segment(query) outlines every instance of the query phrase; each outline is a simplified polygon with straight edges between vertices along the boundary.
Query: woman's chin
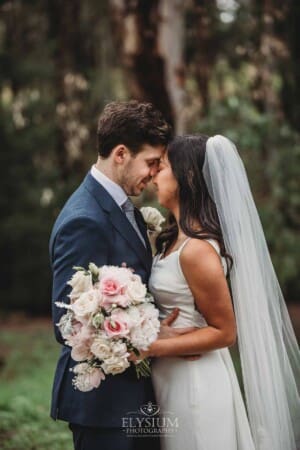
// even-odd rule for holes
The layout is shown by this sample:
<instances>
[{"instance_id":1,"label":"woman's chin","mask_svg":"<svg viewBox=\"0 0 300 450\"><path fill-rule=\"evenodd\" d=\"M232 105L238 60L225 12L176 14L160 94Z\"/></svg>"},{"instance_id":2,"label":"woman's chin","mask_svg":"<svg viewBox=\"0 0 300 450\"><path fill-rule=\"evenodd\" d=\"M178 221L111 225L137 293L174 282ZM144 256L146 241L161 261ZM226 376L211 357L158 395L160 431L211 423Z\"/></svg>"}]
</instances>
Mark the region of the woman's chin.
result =
<instances>
[{"instance_id":1,"label":"woman's chin","mask_svg":"<svg viewBox=\"0 0 300 450\"><path fill-rule=\"evenodd\" d=\"M157 195L157 200L160 206L165 207L163 208L167 208L167 206L163 199L162 199L158 196Z\"/></svg>"}]
</instances>

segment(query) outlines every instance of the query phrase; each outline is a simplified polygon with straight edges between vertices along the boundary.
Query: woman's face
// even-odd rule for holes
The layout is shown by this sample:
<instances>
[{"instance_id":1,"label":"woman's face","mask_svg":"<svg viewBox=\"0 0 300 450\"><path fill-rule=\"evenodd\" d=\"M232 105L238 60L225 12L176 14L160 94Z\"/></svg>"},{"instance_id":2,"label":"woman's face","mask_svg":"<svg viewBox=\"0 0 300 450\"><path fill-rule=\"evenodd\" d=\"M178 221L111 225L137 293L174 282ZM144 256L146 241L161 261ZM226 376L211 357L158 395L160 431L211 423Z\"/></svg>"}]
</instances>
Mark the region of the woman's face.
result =
<instances>
[{"instance_id":1,"label":"woman's face","mask_svg":"<svg viewBox=\"0 0 300 450\"><path fill-rule=\"evenodd\" d=\"M158 172L153 178L153 182L157 189L157 195L159 203L166 208L171 209L178 203L178 184L173 174L170 163L167 156L166 152L161 159L159 165Z\"/></svg>"}]
</instances>

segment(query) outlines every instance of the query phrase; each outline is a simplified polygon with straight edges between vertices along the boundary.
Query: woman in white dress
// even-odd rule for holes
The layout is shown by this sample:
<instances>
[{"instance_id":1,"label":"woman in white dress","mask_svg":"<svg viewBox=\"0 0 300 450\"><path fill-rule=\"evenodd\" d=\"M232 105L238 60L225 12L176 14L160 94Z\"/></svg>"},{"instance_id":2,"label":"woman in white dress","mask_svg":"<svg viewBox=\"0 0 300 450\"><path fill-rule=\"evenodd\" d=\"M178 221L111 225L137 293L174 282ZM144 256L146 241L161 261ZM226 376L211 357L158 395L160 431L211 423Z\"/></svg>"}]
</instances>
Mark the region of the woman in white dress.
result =
<instances>
[{"instance_id":1,"label":"woman in white dress","mask_svg":"<svg viewBox=\"0 0 300 450\"><path fill-rule=\"evenodd\" d=\"M144 355L154 357L152 372L157 401L162 415L171 414L178 419L178 428L173 437L162 435L162 450L297 450L299 445L300 413L299 387L300 375L300 355L296 340L269 256L261 227L241 161L233 144L222 136L183 136L174 138L161 162L158 173L153 179L160 204L169 209L171 214L170 225L157 239L158 253L154 259L149 286L164 319L176 306L181 311L172 326L178 328L194 327L190 333L159 337ZM238 337L247 406L246 411L228 348L235 343ZM232 292L232 301L226 278L229 273ZM193 361L192 355L202 355Z\"/></svg>"}]
</instances>

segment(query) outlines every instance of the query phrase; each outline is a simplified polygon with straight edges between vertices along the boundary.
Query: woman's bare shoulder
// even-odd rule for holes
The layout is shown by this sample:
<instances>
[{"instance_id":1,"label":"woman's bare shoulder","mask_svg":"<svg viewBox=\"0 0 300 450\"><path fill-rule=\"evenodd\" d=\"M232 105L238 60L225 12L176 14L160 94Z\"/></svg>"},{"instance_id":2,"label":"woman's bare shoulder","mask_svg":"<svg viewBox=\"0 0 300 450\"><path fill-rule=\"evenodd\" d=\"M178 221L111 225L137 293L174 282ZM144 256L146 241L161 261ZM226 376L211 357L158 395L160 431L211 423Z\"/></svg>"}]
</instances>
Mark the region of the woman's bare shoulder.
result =
<instances>
[{"instance_id":1,"label":"woman's bare shoulder","mask_svg":"<svg viewBox=\"0 0 300 450\"><path fill-rule=\"evenodd\" d=\"M210 243L205 240L201 239L191 238L187 243L182 250L180 256L180 263L184 272L194 272L198 272L199 276L202 274L209 275L207 274L215 275L219 273L223 272L221 261L220 257L216 250Z\"/></svg>"}]
</instances>

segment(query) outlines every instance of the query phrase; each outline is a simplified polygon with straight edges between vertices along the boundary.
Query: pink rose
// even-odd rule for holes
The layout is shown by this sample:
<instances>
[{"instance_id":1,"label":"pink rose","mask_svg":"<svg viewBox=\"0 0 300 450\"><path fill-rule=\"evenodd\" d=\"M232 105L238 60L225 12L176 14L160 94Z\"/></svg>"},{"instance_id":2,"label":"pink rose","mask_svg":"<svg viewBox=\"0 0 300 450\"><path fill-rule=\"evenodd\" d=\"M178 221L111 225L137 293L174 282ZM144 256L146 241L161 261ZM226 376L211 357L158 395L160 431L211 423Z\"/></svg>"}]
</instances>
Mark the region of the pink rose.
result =
<instances>
[{"instance_id":1,"label":"pink rose","mask_svg":"<svg viewBox=\"0 0 300 450\"><path fill-rule=\"evenodd\" d=\"M104 322L104 330L105 330L108 337L121 336L126 336L129 332L129 327L127 322L117 315L113 315L109 318L107 318Z\"/></svg>"},{"instance_id":2,"label":"pink rose","mask_svg":"<svg viewBox=\"0 0 300 450\"><path fill-rule=\"evenodd\" d=\"M120 295L110 296L104 296L101 302L101 306L105 308L106 310L110 310L112 307L112 305L115 305L121 307L125 307L129 306L131 299L126 295L118 294Z\"/></svg>"},{"instance_id":3,"label":"pink rose","mask_svg":"<svg viewBox=\"0 0 300 450\"><path fill-rule=\"evenodd\" d=\"M124 289L123 285L115 278L111 276L107 276L102 278L99 284L99 288L102 293L103 294L107 296L114 296L120 294Z\"/></svg>"}]
</instances>

